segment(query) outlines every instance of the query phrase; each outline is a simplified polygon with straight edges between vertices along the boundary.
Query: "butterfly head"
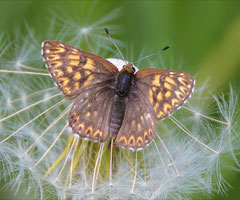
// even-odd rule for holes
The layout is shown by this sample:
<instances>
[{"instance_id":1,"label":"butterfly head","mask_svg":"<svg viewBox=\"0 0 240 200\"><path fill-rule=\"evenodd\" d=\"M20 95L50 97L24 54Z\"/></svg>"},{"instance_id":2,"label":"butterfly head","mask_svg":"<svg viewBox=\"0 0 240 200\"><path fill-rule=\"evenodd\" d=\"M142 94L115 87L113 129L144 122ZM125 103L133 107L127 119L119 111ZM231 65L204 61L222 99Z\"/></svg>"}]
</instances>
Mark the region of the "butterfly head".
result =
<instances>
[{"instance_id":1,"label":"butterfly head","mask_svg":"<svg viewBox=\"0 0 240 200\"><path fill-rule=\"evenodd\" d=\"M120 72L120 73L125 72L126 72L132 75L134 74L136 70L133 64L129 63L125 65L124 65L121 71Z\"/></svg>"}]
</instances>

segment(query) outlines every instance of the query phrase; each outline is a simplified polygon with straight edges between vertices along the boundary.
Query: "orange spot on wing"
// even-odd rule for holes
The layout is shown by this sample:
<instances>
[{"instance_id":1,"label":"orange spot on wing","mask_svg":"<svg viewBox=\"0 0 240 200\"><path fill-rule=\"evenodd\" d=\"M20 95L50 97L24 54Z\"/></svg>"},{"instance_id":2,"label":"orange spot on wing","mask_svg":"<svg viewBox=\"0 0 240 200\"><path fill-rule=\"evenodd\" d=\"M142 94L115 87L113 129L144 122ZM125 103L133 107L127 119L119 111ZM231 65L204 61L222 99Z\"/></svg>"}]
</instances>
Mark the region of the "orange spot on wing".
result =
<instances>
[{"instance_id":1,"label":"orange spot on wing","mask_svg":"<svg viewBox=\"0 0 240 200\"><path fill-rule=\"evenodd\" d=\"M137 144L138 146L142 146L144 144L143 139L143 138L139 136L137 139Z\"/></svg>"},{"instance_id":2,"label":"orange spot on wing","mask_svg":"<svg viewBox=\"0 0 240 200\"><path fill-rule=\"evenodd\" d=\"M167 113L172 107L170 104L166 103L163 104L163 109L164 113Z\"/></svg>"},{"instance_id":3,"label":"orange spot on wing","mask_svg":"<svg viewBox=\"0 0 240 200\"><path fill-rule=\"evenodd\" d=\"M68 73L72 73L73 71L72 67L67 67L66 70Z\"/></svg>"},{"instance_id":4,"label":"orange spot on wing","mask_svg":"<svg viewBox=\"0 0 240 200\"><path fill-rule=\"evenodd\" d=\"M137 123L138 131L141 131L141 124L139 122L138 125Z\"/></svg>"},{"instance_id":5,"label":"orange spot on wing","mask_svg":"<svg viewBox=\"0 0 240 200\"><path fill-rule=\"evenodd\" d=\"M165 97L168 98L171 96L171 92L169 91L168 90L165 94Z\"/></svg>"},{"instance_id":6,"label":"orange spot on wing","mask_svg":"<svg viewBox=\"0 0 240 200\"><path fill-rule=\"evenodd\" d=\"M84 132L84 124L82 123L77 126L77 127L79 130L80 131Z\"/></svg>"},{"instance_id":7,"label":"orange spot on wing","mask_svg":"<svg viewBox=\"0 0 240 200\"><path fill-rule=\"evenodd\" d=\"M174 85L176 85L177 84L175 80L169 77L166 77L165 80L166 81L171 84Z\"/></svg>"},{"instance_id":8,"label":"orange spot on wing","mask_svg":"<svg viewBox=\"0 0 240 200\"><path fill-rule=\"evenodd\" d=\"M132 120L131 122L131 126L134 127L135 127L136 123L135 120Z\"/></svg>"},{"instance_id":9,"label":"orange spot on wing","mask_svg":"<svg viewBox=\"0 0 240 200\"><path fill-rule=\"evenodd\" d=\"M159 111L159 114L157 116L158 119L162 118L164 115L165 114L161 111Z\"/></svg>"},{"instance_id":10,"label":"orange spot on wing","mask_svg":"<svg viewBox=\"0 0 240 200\"><path fill-rule=\"evenodd\" d=\"M86 130L85 132L88 136L92 134L93 130L92 126L89 126Z\"/></svg>"},{"instance_id":11,"label":"orange spot on wing","mask_svg":"<svg viewBox=\"0 0 240 200\"><path fill-rule=\"evenodd\" d=\"M79 60L72 60L68 63L73 66L78 66L80 62Z\"/></svg>"},{"instance_id":12,"label":"orange spot on wing","mask_svg":"<svg viewBox=\"0 0 240 200\"><path fill-rule=\"evenodd\" d=\"M120 136L119 140L118 141L119 143L123 142L126 146L127 144L127 140L125 136Z\"/></svg>"},{"instance_id":13,"label":"orange spot on wing","mask_svg":"<svg viewBox=\"0 0 240 200\"><path fill-rule=\"evenodd\" d=\"M68 59L73 60L80 60L80 56L79 55L75 55L71 54L67 56Z\"/></svg>"},{"instance_id":14,"label":"orange spot on wing","mask_svg":"<svg viewBox=\"0 0 240 200\"><path fill-rule=\"evenodd\" d=\"M178 80L182 85L187 86L188 85L188 81L184 78L180 77L178 77Z\"/></svg>"},{"instance_id":15,"label":"orange spot on wing","mask_svg":"<svg viewBox=\"0 0 240 200\"><path fill-rule=\"evenodd\" d=\"M62 70L58 69L54 69L53 71L53 75L57 77L63 76L64 74Z\"/></svg>"},{"instance_id":16,"label":"orange spot on wing","mask_svg":"<svg viewBox=\"0 0 240 200\"><path fill-rule=\"evenodd\" d=\"M163 99L162 96L162 92L159 92L157 96L157 100L160 101Z\"/></svg>"},{"instance_id":17,"label":"orange spot on wing","mask_svg":"<svg viewBox=\"0 0 240 200\"><path fill-rule=\"evenodd\" d=\"M153 97L153 93L152 89L149 89L149 99L151 104L153 105L154 101Z\"/></svg>"},{"instance_id":18,"label":"orange spot on wing","mask_svg":"<svg viewBox=\"0 0 240 200\"><path fill-rule=\"evenodd\" d=\"M87 112L86 117L90 117L90 112Z\"/></svg>"},{"instance_id":19,"label":"orange spot on wing","mask_svg":"<svg viewBox=\"0 0 240 200\"><path fill-rule=\"evenodd\" d=\"M157 89L157 87L152 87L152 91L153 89L154 93Z\"/></svg>"},{"instance_id":20,"label":"orange spot on wing","mask_svg":"<svg viewBox=\"0 0 240 200\"><path fill-rule=\"evenodd\" d=\"M59 84L63 87L65 87L70 81L68 78L64 77L60 78L59 79Z\"/></svg>"},{"instance_id":21,"label":"orange spot on wing","mask_svg":"<svg viewBox=\"0 0 240 200\"><path fill-rule=\"evenodd\" d=\"M81 79L81 75L80 72L75 72L73 78L75 80L80 80Z\"/></svg>"},{"instance_id":22,"label":"orange spot on wing","mask_svg":"<svg viewBox=\"0 0 240 200\"><path fill-rule=\"evenodd\" d=\"M84 82L83 87L85 87L89 85L92 81L94 77L94 75L90 75Z\"/></svg>"},{"instance_id":23,"label":"orange spot on wing","mask_svg":"<svg viewBox=\"0 0 240 200\"><path fill-rule=\"evenodd\" d=\"M86 69L90 70L94 69L94 61L92 59L88 58L87 57L87 61L85 65L81 67L84 69Z\"/></svg>"},{"instance_id":24,"label":"orange spot on wing","mask_svg":"<svg viewBox=\"0 0 240 200\"><path fill-rule=\"evenodd\" d=\"M173 100L172 98L171 104L172 102L172 106L177 106L179 104L179 100L175 98Z\"/></svg>"},{"instance_id":25,"label":"orange spot on wing","mask_svg":"<svg viewBox=\"0 0 240 200\"><path fill-rule=\"evenodd\" d=\"M71 54L77 55L79 53L76 51L71 51Z\"/></svg>"},{"instance_id":26,"label":"orange spot on wing","mask_svg":"<svg viewBox=\"0 0 240 200\"><path fill-rule=\"evenodd\" d=\"M80 88L79 83L80 82L76 82L75 84L74 82L74 89L77 90Z\"/></svg>"},{"instance_id":27,"label":"orange spot on wing","mask_svg":"<svg viewBox=\"0 0 240 200\"><path fill-rule=\"evenodd\" d=\"M93 137L96 139L100 138L101 136L102 138L102 132L99 130L98 130L94 133Z\"/></svg>"},{"instance_id":28,"label":"orange spot on wing","mask_svg":"<svg viewBox=\"0 0 240 200\"><path fill-rule=\"evenodd\" d=\"M165 88L169 90L172 90L172 87L169 83L165 82L164 85Z\"/></svg>"},{"instance_id":29,"label":"orange spot on wing","mask_svg":"<svg viewBox=\"0 0 240 200\"><path fill-rule=\"evenodd\" d=\"M56 60L60 59L60 56L57 54L52 54L47 57L51 60Z\"/></svg>"},{"instance_id":30,"label":"orange spot on wing","mask_svg":"<svg viewBox=\"0 0 240 200\"><path fill-rule=\"evenodd\" d=\"M71 92L71 88L69 87L64 87L63 89L65 94L70 94Z\"/></svg>"},{"instance_id":31,"label":"orange spot on wing","mask_svg":"<svg viewBox=\"0 0 240 200\"><path fill-rule=\"evenodd\" d=\"M129 140L128 141L128 145L134 146L135 144L135 137L134 136L130 136Z\"/></svg>"},{"instance_id":32,"label":"orange spot on wing","mask_svg":"<svg viewBox=\"0 0 240 200\"><path fill-rule=\"evenodd\" d=\"M182 86L179 87L180 91L182 91L184 94L188 94L189 92L190 91L186 88Z\"/></svg>"},{"instance_id":33,"label":"orange spot on wing","mask_svg":"<svg viewBox=\"0 0 240 200\"><path fill-rule=\"evenodd\" d=\"M61 53L65 52L65 49L61 47L54 47L56 48L52 48L50 49L52 53Z\"/></svg>"},{"instance_id":34,"label":"orange spot on wing","mask_svg":"<svg viewBox=\"0 0 240 200\"><path fill-rule=\"evenodd\" d=\"M159 103L156 103L154 107L154 110L156 113L159 107Z\"/></svg>"},{"instance_id":35,"label":"orange spot on wing","mask_svg":"<svg viewBox=\"0 0 240 200\"><path fill-rule=\"evenodd\" d=\"M160 75L155 75L154 80L153 78L152 84L156 86L160 86Z\"/></svg>"},{"instance_id":36,"label":"orange spot on wing","mask_svg":"<svg viewBox=\"0 0 240 200\"><path fill-rule=\"evenodd\" d=\"M60 61L55 61L51 62L51 64L49 66L49 68L56 68L61 67L63 63Z\"/></svg>"},{"instance_id":37,"label":"orange spot on wing","mask_svg":"<svg viewBox=\"0 0 240 200\"><path fill-rule=\"evenodd\" d=\"M149 135L147 131L145 131L144 134L144 140L147 142L149 139Z\"/></svg>"}]
</instances>

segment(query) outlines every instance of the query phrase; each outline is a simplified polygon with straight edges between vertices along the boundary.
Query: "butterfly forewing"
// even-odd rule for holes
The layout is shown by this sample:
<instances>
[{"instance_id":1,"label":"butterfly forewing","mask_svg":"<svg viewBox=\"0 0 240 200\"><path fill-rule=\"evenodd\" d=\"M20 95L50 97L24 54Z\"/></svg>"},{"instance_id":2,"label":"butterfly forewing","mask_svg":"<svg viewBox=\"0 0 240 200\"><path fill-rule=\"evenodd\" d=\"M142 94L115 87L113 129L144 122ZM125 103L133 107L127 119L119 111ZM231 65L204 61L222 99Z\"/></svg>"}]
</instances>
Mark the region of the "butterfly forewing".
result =
<instances>
[{"instance_id":1,"label":"butterfly forewing","mask_svg":"<svg viewBox=\"0 0 240 200\"><path fill-rule=\"evenodd\" d=\"M137 72L135 76L135 80L136 86L140 96L145 99L145 106L151 106L152 116L158 120L160 120L168 116L182 106L191 95L193 91L195 82L194 78L190 75L184 72L155 69L145 69Z\"/></svg>"},{"instance_id":2,"label":"butterfly forewing","mask_svg":"<svg viewBox=\"0 0 240 200\"><path fill-rule=\"evenodd\" d=\"M81 50L66 44L60 42L54 41L46 41L42 43L42 55L45 61L47 67L52 76L53 79L56 83L65 96L69 98L73 98L79 95L81 91L96 84L106 81L112 78L117 74L118 70L115 66L106 60L100 57Z\"/></svg>"}]
</instances>

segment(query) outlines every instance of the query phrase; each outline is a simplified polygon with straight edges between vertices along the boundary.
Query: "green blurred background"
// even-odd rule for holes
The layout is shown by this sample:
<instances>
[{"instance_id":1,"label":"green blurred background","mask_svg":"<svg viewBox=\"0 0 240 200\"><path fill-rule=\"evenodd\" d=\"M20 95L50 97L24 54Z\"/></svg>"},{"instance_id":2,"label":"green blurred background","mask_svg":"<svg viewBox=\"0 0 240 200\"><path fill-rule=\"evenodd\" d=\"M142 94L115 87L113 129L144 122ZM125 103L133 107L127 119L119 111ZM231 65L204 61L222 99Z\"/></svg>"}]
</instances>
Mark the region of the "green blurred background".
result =
<instances>
[{"instance_id":1,"label":"green blurred background","mask_svg":"<svg viewBox=\"0 0 240 200\"><path fill-rule=\"evenodd\" d=\"M79 15L82 19L86 15L93 4L96 4L95 8L100 15L120 7L120 16L112 22L122 27L118 34L113 36L134 48L134 60L141 54L143 48L149 52L153 52L159 50L170 43L171 49L164 53L163 58L165 65L175 64L177 69L179 65L186 67L190 73L196 74L197 82L200 86L206 78L211 77L209 84L209 89L217 89L217 91L223 91L228 88L230 81L239 90L240 80L240 1L220 0L222 1L168 1L146 0L118 0L120 1L109 0L89 1L91 0L66 1L12 0L0 0L0 31L9 34L9 38L14 37L16 27L23 27L26 21L30 28L38 31L47 32L50 21L54 16L54 10L61 14L75 18ZM233 188L223 196L217 196L209 197L209 199L223 199L236 200L240 199L240 174L235 172L228 172L226 175L227 180ZM97 16L91 16L96 18Z\"/></svg>"}]
</instances>

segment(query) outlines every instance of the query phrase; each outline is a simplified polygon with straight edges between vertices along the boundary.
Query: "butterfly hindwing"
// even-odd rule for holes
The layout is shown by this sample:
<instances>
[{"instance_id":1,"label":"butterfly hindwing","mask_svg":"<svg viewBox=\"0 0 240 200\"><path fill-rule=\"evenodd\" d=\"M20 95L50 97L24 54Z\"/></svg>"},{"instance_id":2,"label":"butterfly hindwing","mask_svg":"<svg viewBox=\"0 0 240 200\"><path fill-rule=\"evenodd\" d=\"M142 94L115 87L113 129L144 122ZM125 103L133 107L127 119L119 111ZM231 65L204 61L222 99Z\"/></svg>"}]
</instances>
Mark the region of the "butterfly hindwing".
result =
<instances>
[{"instance_id":1,"label":"butterfly hindwing","mask_svg":"<svg viewBox=\"0 0 240 200\"><path fill-rule=\"evenodd\" d=\"M94 88L81 93L76 99L69 113L68 119L69 125L72 129L74 134L78 134L81 137L86 139L93 140L100 142L104 142L109 136L109 129L111 113L112 106L113 102L112 100L114 96L114 91L108 86L104 86L100 87Z\"/></svg>"},{"instance_id":2,"label":"butterfly hindwing","mask_svg":"<svg viewBox=\"0 0 240 200\"><path fill-rule=\"evenodd\" d=\"M182 106L191 95L193 91L195 82L194 78L190 75L184 72L158 69L144 69L137 72L135 76L135 80L136 86L140 96L145 99L145 106L151 107L152 115L156 120L160 120L170 115L175 111Z\"/></svg>"},{"instance_id":3,"label":"butterfly hindwing","mask_svg":"<svg viewBox=\"0 0 240 200\"><path fill-rule=\"evenodd\" d=\"M69 98L73 98L79 95L81 91L88 87L90 87L94 85L108 80L112 78L117 74L118 70L113 64L102 58L93 54L86 52L66 44L60 42L54 41L46 41L42 43L42 55L49 71L53 79L56 83L65 96Z\"/></svg>"},{"instance_id":4,"label":"butterfly hindwing","mask_svg":"<svg viewBox=\"0 0 240 200\"><path fill-rule=\"evenodd\" d=\"M117 137L115 141L115 145L118 146L129 148L135 150L143 148L151 142L154 136L155 130L155 120L153 116L151 115L151 111L145 104L144 99L141 97L136 89L136 87L133 83L132 87L127 104L123 122L121 127L117 135Z\"/></svg>"}]
</instances>

